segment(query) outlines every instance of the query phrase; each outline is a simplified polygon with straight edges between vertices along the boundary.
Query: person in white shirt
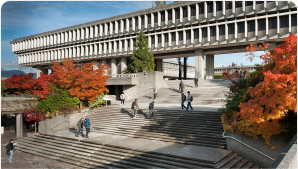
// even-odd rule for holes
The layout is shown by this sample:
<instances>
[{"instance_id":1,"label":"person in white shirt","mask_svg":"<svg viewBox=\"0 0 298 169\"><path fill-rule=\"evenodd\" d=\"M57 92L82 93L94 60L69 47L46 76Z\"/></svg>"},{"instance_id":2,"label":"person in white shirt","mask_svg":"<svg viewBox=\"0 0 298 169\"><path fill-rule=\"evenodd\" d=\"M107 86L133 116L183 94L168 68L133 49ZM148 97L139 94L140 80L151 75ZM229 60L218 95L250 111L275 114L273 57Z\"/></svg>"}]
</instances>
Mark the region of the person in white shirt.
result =
<instances>
[{"instance_id":1,"label":"person in white shirt","mask_svg":"<svg viewBox=\"0 0 298 169\"><path fill-rule=\"evenodd\" d=\"M193 110L193 107L191 105L192 99L193 101L192 96L188 90L187 94L188 92L187 102L188 102L186 110L188 110L188 109L190 105L191 110Z\"/></svg>"}]
</instances>

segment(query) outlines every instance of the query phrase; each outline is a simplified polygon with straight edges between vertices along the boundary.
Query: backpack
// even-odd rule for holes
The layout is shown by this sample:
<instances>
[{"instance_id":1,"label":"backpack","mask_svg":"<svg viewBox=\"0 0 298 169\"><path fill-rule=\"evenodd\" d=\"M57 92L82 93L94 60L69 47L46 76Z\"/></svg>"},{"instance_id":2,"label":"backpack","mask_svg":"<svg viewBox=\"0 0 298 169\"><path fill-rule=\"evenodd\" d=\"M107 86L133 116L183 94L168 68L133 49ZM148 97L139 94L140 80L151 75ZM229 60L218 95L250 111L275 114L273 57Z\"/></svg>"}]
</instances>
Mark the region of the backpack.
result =
<instances>
[{"instance_id":1,"label":"backpack","mask_svg":"<svg viewBox=\"0 0 298 169\"><path fill-rule=\"evenodd\" d=\"M134 103L136 102L133 102L131 107L133 110L136 104Z\"/></svg>"},{"instance_id":2,"label":"backpack","mask_svg":"<svg viewBox=\"0 0 298 169\"><path fill-rule=\"evenodd\" d=\"M190 100L193 101L193 96L191 94Z\"/></svg>"},{"instance_id":3,"label":"backpack","mask_svg":"<svg viewBox=\"0 0 298 169\"><path fill-rule=\"evenodd\" d=\"M182 86L182 82L180 82L180 88Z\"/></svg>"},{"instance_id":4,"label":"backpack","mask_svg":"<svg viewBox=\"0 0 298 169\"><path fill-rule=\"evenodd\" d=\"M153 108L152 107L152 103L149 104L149 109Z\"/></svg>"},{"instance_id":5,"label":"backpack","mask_svg":"<svg viewBox=\"0 0 298 169\"><path fill-rule=\"evenodd\" d=\"M121 101L123 99L123 95L121 93L120 97Z\"/></svg>"},{"instance_id":6,"label":"backpack","mask_svg":"<svg viewBox=\"0 0 298 169\"><path fill-rule=\"evenodd\" d=\"M6 146L6 152L9 152L9 142Z\"/></svg>"},{"instance_id":7,"label":"backpack","mask_svg":"<svg viewBox=\"0 0 298 169\"><path fill-rule=\"evenodd\" d=\"M87 124L87 120L84 121L84 125L86 128Z\"/></svg>"}]
</instances>

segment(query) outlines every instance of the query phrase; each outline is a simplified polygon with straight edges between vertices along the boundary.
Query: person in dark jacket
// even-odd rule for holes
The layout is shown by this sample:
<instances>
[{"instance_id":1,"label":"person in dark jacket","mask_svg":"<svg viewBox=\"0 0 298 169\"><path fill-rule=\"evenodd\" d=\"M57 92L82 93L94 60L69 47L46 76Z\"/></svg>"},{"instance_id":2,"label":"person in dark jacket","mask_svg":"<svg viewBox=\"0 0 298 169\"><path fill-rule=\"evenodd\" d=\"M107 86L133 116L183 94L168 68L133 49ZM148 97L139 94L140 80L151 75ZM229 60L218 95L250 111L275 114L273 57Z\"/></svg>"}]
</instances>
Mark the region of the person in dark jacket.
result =
<instances>
[{"instance_id":1,"label":"person in dark jacket","mask_svg":"<svg viewBox=\"0 0 298 169\"><path fill-rule=\"evenodd\" d=\"M86 129L86 138L90 138L88 136L88 133L90 133L90 124L91 126L88 114L85 119L85 120L87 124L85 127Z\"/></svg>"},{"instance_id":2,"label":"person in dark jacket","mask_svg":"<svg viewBox=\"0 0 298 169\"><path fill-rule=\"evenodd\" d=\"M76 137L80 136L79 135L80 133L82 137L84 137L83 130L84 122L84 118L82 118L78 121L77 126L79 130L76 134Z\"/></svg>"},{"instance_id":3,"label":"person in dark jacket","mask_svg":"<svg viewBox=\"0 0 298 169\"><path fill-rule=\"evenodd\" d=\"M152 101L149 105L149 113L148 117L149 119L151 115L153 118L154 114L154 110L153 112L154 108L154 103L156 102Z\"/></svg>"},{"instance_id":4,"label":"person in dark jacket","mask_svg":"<svg viewBox=\"0 0 298 169\"><path fill-rule=\"evenodd\" d=\"M9 161L9 163L12 163L13 152L14 146L15 148L16 142L14 145L13 140L14 139L10 139L10 140L7 146L7 150L10 154Z\"/></svg>"},{"instance_id":5,"label":"person in dark jacket","mask_svg":"<svg viewBox=\"0 0 298 169\"><path fill-rule=\"evenodd\" d=\"M195 87L198 87L198 79L199 78L195 77L194 82L195 83Z\"/></svg>"},{"instance_id":6,"label":"person in dark jacket","mask_svg":"<svg viewBox=\"0 0 298 169\"><path fill-rule=\"evenodd\" d=\"M185 97L184 92L181 92L181 105L182 109L186 108L185 104L184 106L184 101L186 101L186 95Z\"/></svg>"}]
</instances>

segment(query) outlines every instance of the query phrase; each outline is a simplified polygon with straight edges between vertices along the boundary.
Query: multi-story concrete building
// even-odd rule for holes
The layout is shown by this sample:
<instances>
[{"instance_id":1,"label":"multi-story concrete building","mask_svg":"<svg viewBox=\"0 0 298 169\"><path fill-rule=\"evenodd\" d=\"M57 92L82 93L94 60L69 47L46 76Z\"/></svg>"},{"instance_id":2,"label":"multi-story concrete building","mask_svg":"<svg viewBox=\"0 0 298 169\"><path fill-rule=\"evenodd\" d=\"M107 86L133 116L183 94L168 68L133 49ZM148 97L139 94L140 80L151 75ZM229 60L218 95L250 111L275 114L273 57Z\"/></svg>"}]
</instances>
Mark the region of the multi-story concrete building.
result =
<instances>
[{"instance_id":1,"label":"multi-story concrete building","mask_svg":"<svg viewBox=\"0 0 298 169\"><path fill-rule=\"evenodd\" d=\"M109 74L120 74L123 69L129 64L133 49L133 44L138 33L143 30L148 38L149 46L154 56L156 64L156 70L162 71L162 59L169 58L195 56L195 76L204 79L204 55L206 55L206 79L212 79L214 74L214 54L218 54L238 52L244 52L246 46L253 42L257 44L265 42L275 45L281 43L283 38L287 37L290 33L297 34L297 9L294 3L290 1L190 1L192 2L183 1L148 9L77 25L16 39L10 42L12 45L12 50L18 57L20 66L26 66L37 68L38 72L42 72L47 73L51 61L55 60L60 62L65 58L72 58L77 61L84 62L94 61L109 64Z\"/></svg>"}]
</instances>

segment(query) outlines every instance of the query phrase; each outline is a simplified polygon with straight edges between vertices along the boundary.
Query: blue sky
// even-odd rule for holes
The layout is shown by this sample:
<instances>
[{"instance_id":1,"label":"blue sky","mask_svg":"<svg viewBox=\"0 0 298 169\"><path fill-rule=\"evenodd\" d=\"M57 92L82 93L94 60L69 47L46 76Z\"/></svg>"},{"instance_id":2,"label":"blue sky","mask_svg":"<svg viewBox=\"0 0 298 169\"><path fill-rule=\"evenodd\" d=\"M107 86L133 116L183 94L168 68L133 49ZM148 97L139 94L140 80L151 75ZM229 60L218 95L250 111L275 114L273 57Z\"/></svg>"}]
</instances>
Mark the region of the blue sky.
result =
<instances>
[{"instance_id":1,"label":"blue sky","mask_svg":"<svg viewBox=\"0 0 298 169\"><path fill-rule=\"evenodd\" d=\"M17 55L13 54L11 44L8 43L14 39L40 33L62 28L97 20L145 9L152 7L152 1L74 1L9 1L2 4L1 13L1 70L22 70L28 73L30 72L35 73L36 69L21 67L18 66L18 60ZM219 55L215 55L215 66L229 65L233 62L240 64L248 65L257 63L261 63L261 59L256 59L252 62L246 61L246 58L242 52L237 54ZM190 64L194 64L194 57L190 57L189 62ZM167 3L173 2L171 0ZM175 61L177 59L171 59Z\"/></svg>"}]
</instances>

